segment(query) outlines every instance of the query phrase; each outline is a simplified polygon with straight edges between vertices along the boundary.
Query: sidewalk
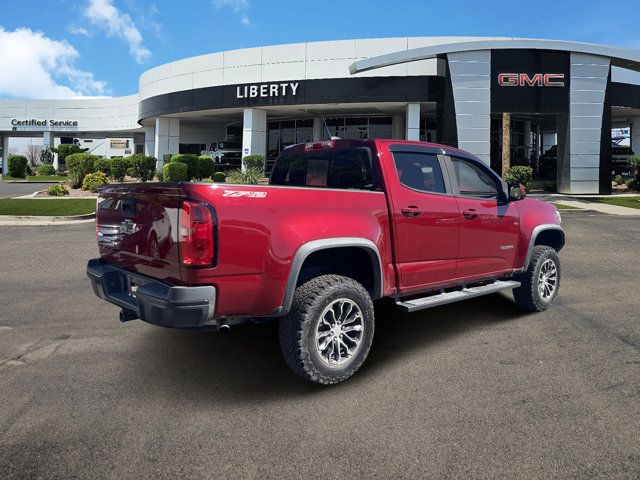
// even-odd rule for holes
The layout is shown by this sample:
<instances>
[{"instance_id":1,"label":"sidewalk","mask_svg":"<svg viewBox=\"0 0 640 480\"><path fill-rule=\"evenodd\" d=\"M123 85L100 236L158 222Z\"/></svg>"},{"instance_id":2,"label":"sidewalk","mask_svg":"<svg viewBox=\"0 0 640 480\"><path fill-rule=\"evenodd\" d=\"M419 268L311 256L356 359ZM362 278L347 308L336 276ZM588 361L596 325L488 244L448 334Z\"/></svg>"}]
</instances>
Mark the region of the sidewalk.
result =
<instances>
[{"instance_id":1,"label":"sidewalk","mask_svg":"<svg viewBox=\"0 0 640 480\"><path fill-rule=\"evenodd\" d=\"M534 194L529 196L537 199L558 204L581 209L594 211L607 214L629 216L640 216L640 209L611 205L590 201L589 198L594 198L594 195L568 195L549 193L543 194ZM637 194L621 194L625 196L637 196Z\"/></svg>"}]
</instances>

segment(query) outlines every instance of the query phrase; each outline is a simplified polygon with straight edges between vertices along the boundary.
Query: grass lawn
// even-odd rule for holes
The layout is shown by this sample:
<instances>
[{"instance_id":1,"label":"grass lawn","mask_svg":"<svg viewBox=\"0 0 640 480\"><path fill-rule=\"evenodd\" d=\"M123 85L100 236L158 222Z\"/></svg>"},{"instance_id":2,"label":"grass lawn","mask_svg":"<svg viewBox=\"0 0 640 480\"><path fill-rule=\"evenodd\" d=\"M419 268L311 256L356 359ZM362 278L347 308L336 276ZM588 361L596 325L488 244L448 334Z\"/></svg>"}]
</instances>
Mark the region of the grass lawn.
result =
<instances>
[{"instance_id":1,"label":"grass lawn","mask_svg":"<svg viewBox=\"0 0 640 480\"><path fill-rule=\"evenodd\" d=\"M86 214L94 212L96 203L95 199L0 199L0 215L39 216L66 216Z\"/></svg>"},{"instance_id":2,"label":"grass lawn","mask_svg":"<svg viewBox=\"0 0 640 480\"><path fill-rule=\"evenodd\" d=\"M579 208L577 207L569 206L557 203L553 203L552 201L552 205L553 205L559 210L579 210Z\"/></svg>"},{"instance_id":3,"label":"grass lawn","mask_svg":"<svg viewBox=\"0 0 640 480\"><path fill-rule=\"evenodd\" d=\"M66 176L55 175L47 176L28 176L26 179L22 178L18 178L12 177L7 175L7 176L2 175L2 181L16 181L39 182L66 182L69 178Z\"/></svg>"},{"instance_id":4,"label":"grass lawn","mask_svg":"<svg viewBox=\"0 0 640 480\"><path fill-rule=\"evenodd\" d=\"M620 197L613 196L611 197L604 197L590 198L587 200L594 202L601 203L618 206L640 209L640 196Z\"/></svg>"}]
</instances>

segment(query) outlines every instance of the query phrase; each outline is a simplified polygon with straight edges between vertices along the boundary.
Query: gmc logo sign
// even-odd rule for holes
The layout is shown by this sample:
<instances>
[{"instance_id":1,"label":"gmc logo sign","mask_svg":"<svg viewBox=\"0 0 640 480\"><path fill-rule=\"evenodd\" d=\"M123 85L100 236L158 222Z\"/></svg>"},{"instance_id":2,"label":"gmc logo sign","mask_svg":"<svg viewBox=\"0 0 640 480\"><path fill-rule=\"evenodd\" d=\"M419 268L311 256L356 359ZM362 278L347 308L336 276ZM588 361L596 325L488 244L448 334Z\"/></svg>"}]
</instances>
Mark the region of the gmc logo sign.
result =
<instances>
[{"instance_id":1,"label":"gmc logo sign","mask_svg":"<svg viewBox=\"0 0 640 480\"><path fill-rule=\"evenodd\" d=\"M547 74L537 73L532 76L526 73L500 73L498 76L498 85L506 87L514 87L518 86L523 87L527 86L532 87L565 87L565 74L551 73Z\"/></svg>"}]
</instances>

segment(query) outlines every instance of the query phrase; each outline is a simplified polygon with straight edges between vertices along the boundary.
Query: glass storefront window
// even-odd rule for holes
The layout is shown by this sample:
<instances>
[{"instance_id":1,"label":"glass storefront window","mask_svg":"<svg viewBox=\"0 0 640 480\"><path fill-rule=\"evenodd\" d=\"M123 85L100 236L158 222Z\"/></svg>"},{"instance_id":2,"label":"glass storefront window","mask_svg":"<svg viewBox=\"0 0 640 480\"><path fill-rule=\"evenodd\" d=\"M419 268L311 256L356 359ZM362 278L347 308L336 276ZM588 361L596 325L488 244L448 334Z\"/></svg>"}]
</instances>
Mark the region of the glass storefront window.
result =
<instances>
[{"instance_id":1,"label":"glass storefront window","mask_svg":"<svg viewBox=\"0 0 640 480\"><path fill-rule=\"evenodd\" d=\"M325 123L322 127L322 134L323 140L328 140L330 136L337 136L344 139L384 139L393 137L392 117L387 116L383 117L335 117L325 118ZM297 120L281 120L268 122L267 145L268 167L280 152L288 146L298 143L313 142L313 119L299 119Z\"/></svg>"},{"instance_id":2,"label":"glass storefront window","mask_svg":"<svg viewBox=\"0 0 640 480\"><path fill-rule=\"evenodd\" d=\"M330 136L337 136L344 139L363 139L392 138L392 117L346 117L342 118L325 118L327 128L323 128L323 139L328 140Z\"/></svg>"},{"instance_id":3,"label":"glass storefront window","mask_svg":"<svg viewBox=\"0 0 640 480\"><path fill-rule=\"evenodd\" d=\"M369 123L368 127L369 131L368 134L368 138L375 139L389 139L393 138L393 122L392 117L369 117Z\"/></svg>"},{"instance_id":4,"label":"glass storefront window","mask_svg":"<svg viewBox=\"0 0 640 480\"><path fill-rule=\"evenodd\" d=\"M342 128L342 132L338 136L345 139L353 139L364 140L368 139L368 118L345 118L345 124Z\"/></svg>"},{"instance_id":5,"label":"glass storefront window","mask_svg":"<svg viewBox=\"0 0 640 480\"><path fill-rule=\"evenodd\" d=\"M420 127L419 140L425 142L438 143L437 134L437 120L435 116L423 116L420 120Z\"/></svg>"}]
</instances>

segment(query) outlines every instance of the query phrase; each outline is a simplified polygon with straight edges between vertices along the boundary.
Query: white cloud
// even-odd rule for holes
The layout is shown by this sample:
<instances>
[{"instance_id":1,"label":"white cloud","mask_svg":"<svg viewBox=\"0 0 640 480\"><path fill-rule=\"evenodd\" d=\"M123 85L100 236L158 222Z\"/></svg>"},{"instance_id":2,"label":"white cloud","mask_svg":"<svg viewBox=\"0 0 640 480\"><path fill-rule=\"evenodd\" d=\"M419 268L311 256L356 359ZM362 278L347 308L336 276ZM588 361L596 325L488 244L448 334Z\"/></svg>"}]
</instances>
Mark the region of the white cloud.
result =
<instances>
[{"instance_id":1,"label":"white cloud","mask_svg":"<svg viewBox=\"0 0 640 480\"><path fill-rule=\"evenodd\" d=\"M242 13L240 20L241 25L248 27L252 25L251 21L247 13L250 8L250 0L212 0L212 3L216 9L228 8L232 10L237 13Z\"/></svg>"},{"instance_id":2,"label":"white cloud","mask_svg":"<svg viewBox=\"0 0 640 480\"><path fill-rule=\"evenodd\" d=\"M50 39L41 32L35 32L26 28L20 28L13 31L7 31L0 27L0 58L2 58L2 74L0 74L0 95L9 97L32 98L70 98L82 96L103 96L107 94L106 83L95 79L92 73L75 68L73 63L80 56L76 49L65 40L61 41Z\"/></svg>"},{"instance_id":3,"label":"white cloud","mask_svg":"<svg viewBox=\"0 0 640 480\"><path fill-rule=\"evenodd\" d=\"M67 27L67 31L75 35L90 36L89 32L86 28L82 27L78 27L73 25L71 25Z\"/></svg>"},{"instance_id":4,"label":"white cloud","mask_svg":"<svg viewBox=\"0 0 640 480\"><path fill-rule=\"evenodd\" d=\"M113 0L90 0L88 5L83 13L89 19L92 24L97 26L106 30L108 36L117 37L122 39L128 43L130 53L135 60L139 63L143 63L151 57L151 51L143 45L143 37L133 21L130 15L122 12L113 5Z\"/></svg>"},{"instance_id":5,"label":"white cloud","mask_svg":"<svg viewBox=\"0 0 640 480\"><path fill-rule=\"evenodd\" d=\"M249 0L212 0L213 5L217 8L222 8L227 7L232 9L237 12L244 11L248 10L250 6Z\"/></svg>"}]
</instances>

